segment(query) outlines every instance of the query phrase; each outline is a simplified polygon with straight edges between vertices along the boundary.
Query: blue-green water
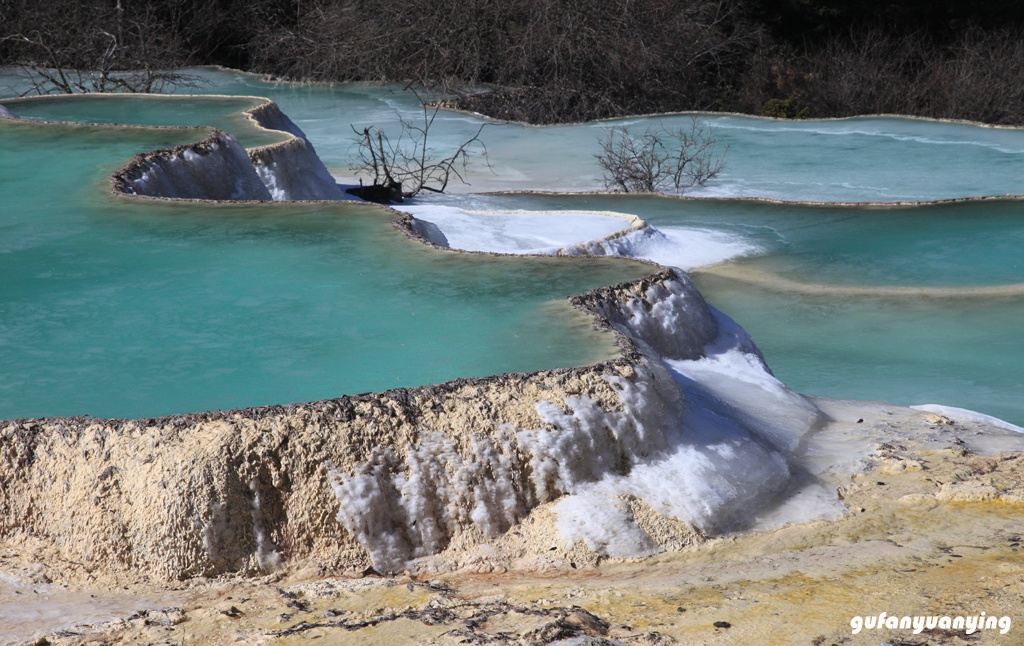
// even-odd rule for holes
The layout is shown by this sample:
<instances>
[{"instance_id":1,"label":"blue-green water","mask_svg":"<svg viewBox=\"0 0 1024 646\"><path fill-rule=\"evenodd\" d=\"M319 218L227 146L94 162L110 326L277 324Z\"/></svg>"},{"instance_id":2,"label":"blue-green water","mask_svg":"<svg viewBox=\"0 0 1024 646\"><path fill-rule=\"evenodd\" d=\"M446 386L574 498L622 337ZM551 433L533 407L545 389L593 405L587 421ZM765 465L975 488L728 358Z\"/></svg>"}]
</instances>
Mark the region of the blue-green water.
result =
<instances>
[{"instance_id":1,"label":"blue-green water","mask_svg":"<svg viewBox=\"0 0 1024 646\"><path fill-rule=\"evenodd\" d=\"M263 103L263 99L243 97L223 97L161 96L94 94L71 97L56 95L24 101L8 101L7 105L21 118L37 120L102 124L139 124L153 126L213 126L235 135L245 147L254 147L282 141L285 137L279 132L261 129L244 115L244 111Z\"/></svg>"},{"instance_id":2,"label":"blue-green water","mask_svg":"<svg viewBox=\"0 0 1024 646\"><path fill-rule=\"evenodd\" d=\"M1024 283L1024 200L974 201L915 206L862 207L765 203L736 200L683 200L653 196L605 195L533 195L475 198L471 207L481 210L514 207L539 211L604 210L637 214L655 227L715 230L757 248L757 253L740 261L746 266L794 280L835 285L970 287Z\"/></svg>"},{"instance_id":3,"label":"blue-green water","mask_svg":"<svg viewBox=\"0 0 1024 646\"><path fill-rule=\"evenodd\" d=\"M354 203L228 205L156 202L106 195L104 178L135 152L194 140L202 131L133 129L0 122L3 207L0 228L0 362L6 374L0 385L0 417L59 415L138 416L313 400L345 394L438 382L453 378L585 364L612 352L607 337L599 341L565 304L564 297L585 289L642 275L650 268L614 260L586 259L568 264L552 258L529 259L478 257L439 253L407 239L389 224L392 213Z\"/></svg>"},{"instance_id":4,"label":"blue-green water","mask_svg":"<svg viewBox=\"0 0 1024 646\"><path fill-rule=\"evenodd\" d=\"M633 213L662 229L714 231L755 250L725 265L754 279L746 282L713 267L695 272L707 300L738 320L752 334L778 377L796 389L811 394L909 404L938 403L975 409L1024 425L1024 336L1018 331L1024 308L1022 296L980 297L969 288L1024 284L1022 202L1015 200L900 207L844 207L603 195L571 196L466 196L418 200L497 210L605 210ZM760 197L828 202L896 202L1021 193L1024 131L883 117L817 122L780 122L733 116L709 116L720 143L728 146L726 172L693 195L708 197ZM251 286L259 257L270 257L254 241L302 238L282 222L313 218L329 229L337 213L298 216L281 205L233 210L224 222L281 222L274 234L243 232L238 243L226 223L213 238L186 226L176 207L160 206L157 214L101 208L99 217L41 229L31 235L44 240L57 229L100 238L126 223L164 236L187 258L196 244L246 270L219 283L210 260L197 262L193 282L181 283L181 294L212 294L228 303L207 321L180 326L226 334L222 321L233 315L258 319L256 303L307 315L356 286L313 294L307 305L289 304L288 291L305 291L303 272L295 271L296 284L257 279L275 288L276 299ZM418 115L414 98L390 88L355 85L324 86L265 82L246 74L206 70L210 85L200 91L229 95L271 97L306 132L329 168L345 176L353 155L350 125L395 125L396 111L411 119ZM492 168L477 165L461 192L506 189L599 189L599 171L593 158L599 137L612 122L543 128L492 123L484 131ZM238 374L269 373L301 353L295 346L320 340L322 348L351 337L322 335L334 313L298 336L304 338L254 369L240 356L255 344L271 345L280 332L258 330L270 317L253 322L252 341L172 374L212 375L199 388L205 400L111 413L92 406L7 413L0 405L0 415L79 413L128 415L235 406L245 397L215 403L214 382L223 391ZM259 394L245 403L303 400L399 385L395 368L358 386L343 386L313 359L306 378L298 368L260 386L243 382L238 392ZM532 303L506 331L530 321L530 339L562 316L541 305L546 297L528 298L536 274L513 286L493 281L482 318L510 318L492 314L505 297ZM505 364L484 353L455 360L446 347L425 360L451 365L442 377L424 373L419 383L468 374L530 368L512 357L530 353L529 344L518 344ZM88 169L60 168L53 160L38 162L69 178L63 189L77 204L101 197L102 179L118 162L101 162ZM440 268L426 284L434 290L423 306L450 313L462 307L466 294ZM473 116L441 112L432 133L439 148L458 142L484 122ZM341 234L312 233L276 266L300 264L316 248ZM375 245L398 245L389 258L423 257L383 226ZM689 123L689 115L620 120L635 127ZM209 227L226 211L188 206L189 217ZM200 100L196 113L231 132L230 119ZM612 279L620 270L602 265L580 285ZM327 264L306 277L323 282L339 268ZM344 374L370 374L377 360L372 357ZM135 119L160 125L170 118L158 110ZM554 366L585 360L586 351L561 364L542 350L535 352ZM146 259L134 256L115 271L131 273ZM170 251L157 275L173 273ZM17 163L6 172L26 174L31 165ZM66 293L89 290L86 276ZM919 294L885 291L892 288L926 288ZM577 348L593 343L570 331ZM422 288L419 278L408 278L409 292ZM164 319L183 315L169 304ZM139 357L153 352L136 343ZM82 149L70 136L63 143ZM233 302L223 294L244 294ZM93 120L105 118L92 107ZM448 320L437 322L440 335Z\"/></svg>"},{"instance_id":5,"label":"blue-green water","mask_svg":"<svg viewBox=\"0 0 1024 646\"><path fill-rule=\"evenodd\" d=\"M920 296L842 298L755 290L709 273L697 276L697 285L716 305L739 321L758 342L777 377L801 392L844 399L864 399L909 405L935 403L981 411L1020 425L1024 420L1021 397L1024 392L1024 372L1021 368L1024 346L1020 323L1024 318L1024 297L988 299L962 298L935 298Z\"/></svg>"},{"instance_id":6,"label":"blue-green water","mask_svg":"<svg viewBox=\"0 0 1024 646\"><path fill-rule=\"evenodd\" d=\"M877 400L906 405L935 403L977 410L1020 424L1024 422L1024 257L1024 201L990 201L884 208L793 205L736 201L682 200L653 196L564 195L533 195L472 198L476 209L515 208L540 211L607 210L637 214L661 230L719 231L726 243L745 243L756 251L723 264L693 271L696 282L708 301L737 320L753 336L777 377L800 392L837 398ZM1006 294L988 298L974 288L1007 287ZM754 282L737 281L721 270L740 270Z\"/></svg>"}]
</instances>

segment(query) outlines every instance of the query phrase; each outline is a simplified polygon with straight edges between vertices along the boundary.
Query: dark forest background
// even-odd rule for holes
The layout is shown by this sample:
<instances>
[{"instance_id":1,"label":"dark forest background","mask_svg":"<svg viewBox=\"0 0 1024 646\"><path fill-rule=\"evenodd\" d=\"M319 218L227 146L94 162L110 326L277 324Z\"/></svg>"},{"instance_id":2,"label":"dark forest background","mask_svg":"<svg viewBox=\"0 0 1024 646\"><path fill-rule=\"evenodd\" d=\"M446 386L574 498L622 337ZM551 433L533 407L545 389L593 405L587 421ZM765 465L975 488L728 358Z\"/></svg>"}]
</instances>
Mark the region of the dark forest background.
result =
<instances>
[{"instance_id":1,"label":"dark forest background","mask_svg":"<svg viewBox=\"0 0 1024 646\"><path fill-rule=\"evenodd\" d=\"M80 2L0 0L0 64L79 69L158 69L199 64L217 64L297 80L420 81L445 85L457 106L500 117L535 122L571 121L636 113L687 110L732 111L791 118L893 113L1024 125L1024 3L1010 0L685 0L403 0L85 0Z\"/></svg>"}]
</instances>

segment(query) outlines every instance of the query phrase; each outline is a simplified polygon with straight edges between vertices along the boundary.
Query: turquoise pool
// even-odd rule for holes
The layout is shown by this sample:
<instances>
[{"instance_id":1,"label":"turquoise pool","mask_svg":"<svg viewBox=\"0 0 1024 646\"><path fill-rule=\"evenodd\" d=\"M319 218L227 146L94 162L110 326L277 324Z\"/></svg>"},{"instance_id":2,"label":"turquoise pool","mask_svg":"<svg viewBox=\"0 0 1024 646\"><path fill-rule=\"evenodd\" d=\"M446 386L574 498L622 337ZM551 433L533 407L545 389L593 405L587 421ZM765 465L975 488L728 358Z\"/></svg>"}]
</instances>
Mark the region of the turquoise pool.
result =
<instances>
[{"instance_id":1,"label":"turquoise pool","mask_svg":"<svg viewBox=\"0 0 1024 646\"><path fill-rule=\"evenodd\" d=\"M0 121L3 208L0 222L0 360L7 375L0 385L0 417L75 415L134 417L313 400L472 376L587 364L615 353L609 335L598 335L564 300L573 293L649 273L649 267L613 259L495 258L436 252L405 237L390 224L393 212L355 203L319 204L312 203L220 204L158 202L108 195L105 178L135 152L180 144L206 136L203 130L57 125Z\"/></svg>"},{"instance_id":2,"label":"turquoise pool","mask_svg":"<svg viewBox=\"0 0 1024 646\"><path fill-rule=\"evenodd\" d=\"M22 126L20 134L7 127L1 134L25 152L1 157L6 205L1 226L0 356L20 376L0 387L0 417L65 414L131 416L304 400L451 378L586 362L609 352L559 301L569 292L642 274L642 267L611 259L566 263L553 259L471 259L424 250L393 233L383 212L363 206L136 206L103 193L103 177L134 152L196 136L194 131ZM484 210L602 210L636 214L661 230L712 231L753 251L694 272L707 299L747 327L778 377L802 393L908 404L938 403L969 408L1024 425L1024 300L1016 286L1024 283L1022 200L1016 199L902 206L898 203L1020 193L1024 131L880 116L823 122L785 122L719 115L708 117L727 152L726 173L693 196L822 202L814 205L607 195L484 195L482 191L507 189L586 190L601 188L593 153L607 123L537 128L495 123L485 129L492 170L478 166L456 195L418 200ZM415 100L393 88L270 83L231 71L205 70L211 94L271 97L307 133L330 170L346 178L352 155L349 124L394 124L397 112L416 117ZM198 106L184 125L210 122L251 139L220 110L250 99L184 99ZM441 112L436 130L438 147L458 141L482 122L475 116ZM165 125L175 119L156 110L127 112L108 104L117 119ZM123 406L113 401L145 380L139 375L153 375L152 394ZM39 102L30 117L68 119L75 116ZM690 119L690 115L624 119L637 127ZM885 202L890 206L837 206L834 202ZM66 368L54 362L68 351L79 357ZM93 107L85 118L102 122L108 113ZM95 375L112 375L101 388Z\"/></svg>"}]
</instances>

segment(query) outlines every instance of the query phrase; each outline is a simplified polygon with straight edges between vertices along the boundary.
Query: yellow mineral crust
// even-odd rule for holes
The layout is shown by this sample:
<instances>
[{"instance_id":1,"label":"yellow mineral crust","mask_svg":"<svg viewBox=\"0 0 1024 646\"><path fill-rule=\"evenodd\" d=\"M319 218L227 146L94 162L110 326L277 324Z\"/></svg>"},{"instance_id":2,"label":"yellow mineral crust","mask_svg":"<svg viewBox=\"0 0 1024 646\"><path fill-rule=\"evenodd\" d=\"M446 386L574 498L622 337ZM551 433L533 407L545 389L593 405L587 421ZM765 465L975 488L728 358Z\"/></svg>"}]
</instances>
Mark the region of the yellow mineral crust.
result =
<instances>
[{"instance_id":1,"label":"yellow mineral crust","mask_svg":"<svg viewBox=\"0 0 1024 646\"><path fill-rule=\"evenodd\" d=\"M535 556L528 568L484 573L467 571L395 576L326 576L314 568L261 577L194 580L173 599L174 607L83 629L86 636L50 636L52 644L77 644L99 639L111 644L158 643L309 643L321 637L338 644L455 644L468 642L537 644L554 635L586 635L635 644L799 644L960 643L1019 644L1024 570L1020 555L1024 457L1017 454L976 455L958 446L927 450L908 442L879 445L861 472L843 479L840 492L850 513L837 521L790 525L776 530L708 540L642 560L611 562L563 552L543 562L545 530L551 523L543 506L513 530ZM1009 616L1014 623L1007 634L983 629L973 640L962 631L865 630L852 634L851 617L889 615L968 615ZM0 566L12 572L32 556L28 541L7 548ZM85 581L66 572L76 569L53 559L46 567L47 575ZM165 592L168 586L135 582L131 594ZM903 431L913 424L929 425L922 415L907 414L898 423ZM102 597L116 592L92 584L85 586ZM954 500L942 493L955 484L963 493ZM507 547L499 541L491 546L491 558ZM477 566L488 554L477 544ZM90 439L90 451L101 447Z\"/></svg>"},{"instance_id":2,"label":"yellow mineral crust","mask_svg":"<svg viewBox=\"0 0 1024 646\"><path fill-rule=\"evenodd\" d=\"M121 571L123 575L171 580L229 572L256 573L274 568L260 561L260 531L267 550L288 555L286 560L330 571L363 569L369 565L364 550L350 538L335 517L339 508L328 481L329 466L349 474L378 448L390 449L400 458L425 431L448 435L460 449L468 450L470 435L489 435L502 425L535 429L545 427L532 405L539 400L560 401L569 396L585 396L610 408L619 404L614 390L601 376L604 367L451 382L442 386L377 394L303 405L136 421L72 419L28 420L0 423L0 534L7 546L43 541L63 559L81 563L87 570ZM629 366L611 370L630 373Z\"/></svg>"}]
</instances>

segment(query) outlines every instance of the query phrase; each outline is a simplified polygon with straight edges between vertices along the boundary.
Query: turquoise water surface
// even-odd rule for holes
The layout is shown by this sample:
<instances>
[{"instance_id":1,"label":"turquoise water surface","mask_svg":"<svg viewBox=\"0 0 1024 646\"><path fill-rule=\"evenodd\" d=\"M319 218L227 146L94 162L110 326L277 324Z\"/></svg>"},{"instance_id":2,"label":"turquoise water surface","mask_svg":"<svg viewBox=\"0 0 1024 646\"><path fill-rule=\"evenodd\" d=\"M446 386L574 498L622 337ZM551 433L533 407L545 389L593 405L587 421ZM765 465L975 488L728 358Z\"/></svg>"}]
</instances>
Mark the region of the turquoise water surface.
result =
<instances>
[{"instance_id":1,"label":"turquoise water surface","mask_svg":"<svg viewBox=\"0 0 1024 646\"><path fill-rule=\"evenodd\" d=\"M695 281L708 301L738 321L754 338L777 377L799 392L836 398L884 401L904 405L935 403L981 411L1018 424L1024 423L1024 256L1024 201L1008 200L877 208L763 203L735 200L682 200L666 197L617 195L524 195L473 198L470 205L475 209L517 208L550 212L594 209L635 213L659 229L720 233L725 244L743 243L754 250L720 265L693 270Z\"/></svg>"},{"instance_id":2,"label":"turquoise water surface","mask_svg":"<svg viewBox=\"0 0 1024 646\"><path fill-rule=\"evenodd\" d=\"M7 101L7 106L21 118L37 120L102 124L139 124L153 126L213 126L235 135L245 147L254 147L279 142L287 138L280 133L259 128L243 112L263 103L261 98L233 97L199 97L166 95L156 99L152 96L130 95L92 94L72 97L56 95L22 101Z\"/></svg>"},{"instance_id":3,"label":"turquoise water surface","mask_svg":"<svg viewBox=\"0 0 1024 646\"><path fill-rule=\"evenodd\" d=\"M362 204L232 204L171 203L112 196L106 192L106 176L137 151L181 144L204 136L203 131L31 124L0 120L3 209L0 219L0 359L6 375L0 386L0 417L75 415L132 417L312 400L474 376L586 364L614 353L607 334L598 338L563 300L572 293L650 273L647 266L611 259L493 258L436 252L401 235L389 222L394 213Z\"/></svg>"},{"instance_id":4,"label":"turquoise water surface","mask_svg":"<svg viewBox=\"0 0 1024 646\"><path fill-rule=\"evenodd\" d=\"M47 147L27 146L52 173L32 174L35 192L66 193L75 207L67 222L33 228L0 244L27 248L58 238L57 257L84 258L106 270L57 270L67 288L61 296L73 305L76 291L113 304L109 313L89 315L97 339L124 294L145 303L119 329L127 330L152 316L159 320L146 335L165 336L163 325L197 334L198 342L171 335L163 354L138 342L112 366L152 360L140 375L194 343L208 359L184 358L149 400L133 408L103 410L94 403L111 401L121 385L52 410L75 397L55 392L46 403L15 409L28 395L62 381L36 354L62 354L58 342L88 349L90 335L69 327L62 335L56 310L32 301L49 279L43 260L30 276L13 263L2 265L6 293L0 299L7 325L48 335L23 357L20 372L41 375L26 386L0 386L0 416L54 414L135 415L311 399L414 382L551 365L574 365L600 353L549 299L639 271L613 262L575 270L541 262L508 284L501 263L489 272L463 260L440 259L391 236L383 215L371 208L339 225L336 211L319 207L177 207L136 210L102 195L103 175L147 142L82 167L64 163L93 148L64 132ZM598 190L597 139L610 125L655 126L689 123L691 114L543 128L493 123L484 130L491 168L477 164L460 196L426 197L417 201L488 210L599 210L632 213L661 229L713 231L752 250L694 274L708 301L738 320L754 337L777 376L802 393L907 404L937 403L974 409L1024 425L1024 300L1016 286L1024 283L1024 203L1017 199L911 206L833 206L610 195L478 195L470 192L507 189ZM795 123L715 114L707 117L727 155L726 172L692 196L729 198L752 197L819 202L910 202L1021 193L1024 131L885 117ZM414 97L390 87L272 83L231 71L205 70L211 94L271 97L308 134L327 166L339 176L351 176L351 124L387 126L419 114ZM498 350L462 354L438 341L435 353L409 357L397 326L405 302L416 302L415 312L438 312L433 339L442 338L464 307ZM485 123L477 116L440 112L432 137L439 149L456 143ZM175 119L159 110L126 113L114 103L96 103L86 116L165 125ZM390 301L368 332L336 321L362 298ZM391 352L351 361L327 349L371 343L378 328L380 348L392 344ZM238 128L214 104L199 100L186 125L214 119L221 129ZM529 337L563 326L548 346L509 342L516 329L531 325ZM197 400L167 398L190 373L200 381ZM352 269L366 265L385 272L387 289L361 289L371 274ZM105 288L99 276L138 275L138 287ZM533 294L549 274L570 273L559 288ZM4 147L4 173L27 175L33 165L13 162ZM348 229L356 220L365 223L373 248ZM32 345L4 330L0 348ZM238 328L239 345L221 350L217 341ZM40 102L31 115L65 119L51 109ZM560 346L574 346L576 354L564 359L553 353ZM154 290L160 279L168 282L176 296ZM239 377L238 396L219 398ZM75 370L90 374L87 355ZM291 330L298 320L311 322L309 328ZM1001 288L998 297L975 288ZM244 357L255 346L265 357ZM421 362L447 367L432 373ZM441 264L460 264L451 276ZM191 277L179 284L168 279L180 274ZM5 207L3 228L14 226ZM484 284L461 282L477 274ZM155 269L138 270L155 258Z\"/></svg>"}]
</instances>

